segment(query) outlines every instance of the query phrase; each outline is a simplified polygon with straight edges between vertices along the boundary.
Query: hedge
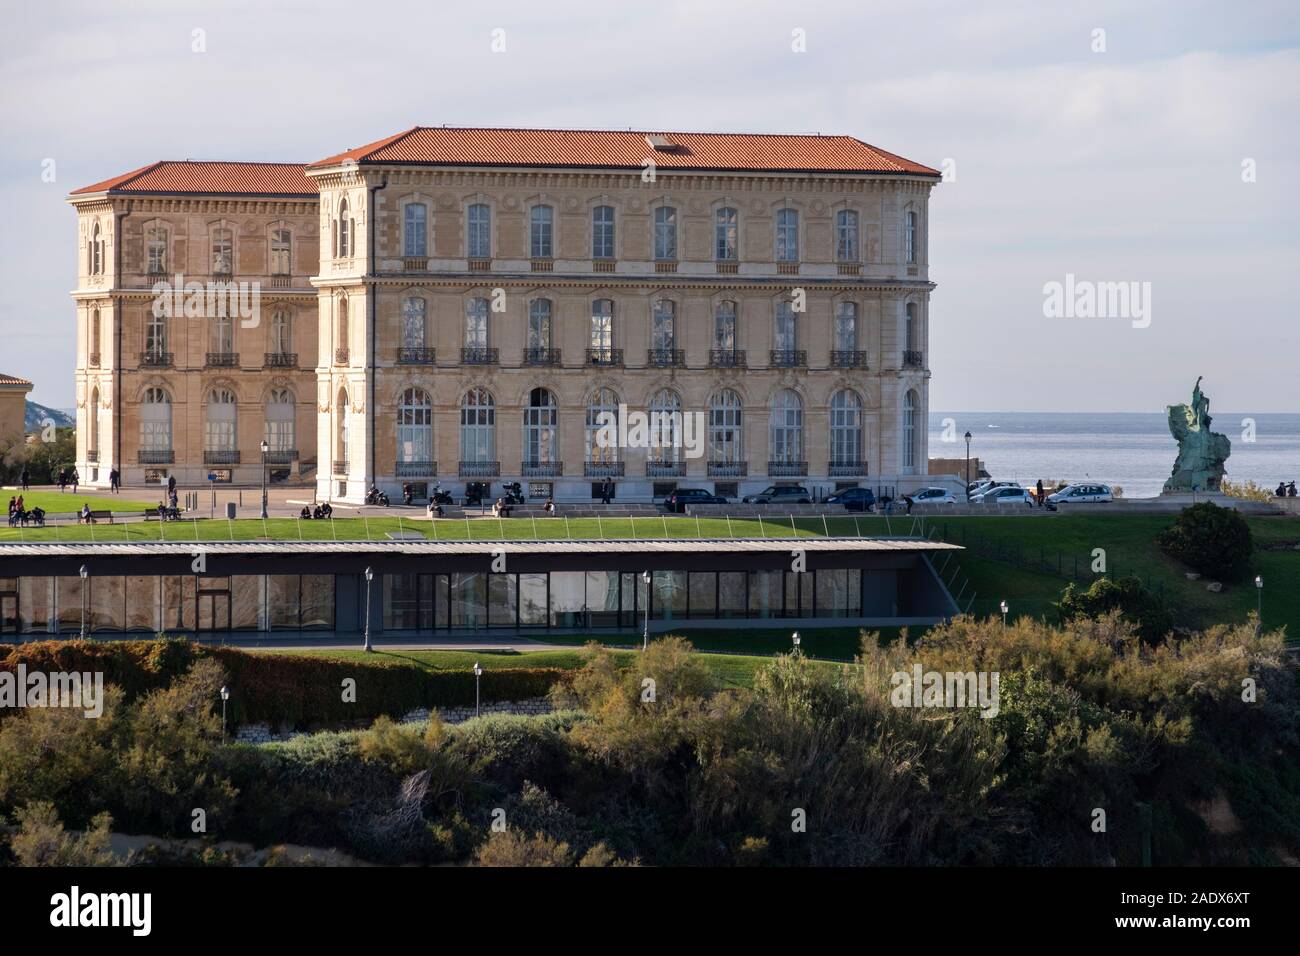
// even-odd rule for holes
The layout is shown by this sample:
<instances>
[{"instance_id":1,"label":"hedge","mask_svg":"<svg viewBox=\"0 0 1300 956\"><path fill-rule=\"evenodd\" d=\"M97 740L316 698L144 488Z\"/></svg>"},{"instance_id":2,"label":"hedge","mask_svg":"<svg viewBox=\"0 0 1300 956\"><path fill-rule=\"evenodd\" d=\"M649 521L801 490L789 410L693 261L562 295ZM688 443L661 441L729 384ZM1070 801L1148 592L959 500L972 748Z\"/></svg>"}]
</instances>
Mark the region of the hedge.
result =
<instances>
[{"instance_id":1,"label":"hedge","mask_svg":"<svg viewBox=\"0 0 1300 956\"><path fill-rule=\"evenodd\" d=\"M252 653L235 648L205 646L186 641L160 639L128 641L52 641L0 646L0 671L15 671L21 662L30 671L103 671L105 683L121 687L128 701L157 687L164 687L201 657L215 658L224 666L231 694L226 715L232 726L252 722L305 727L367 721L384 714L398 718L413 709L471 706L475 703L475 677L470 671L435 671L414 663L383 659L361 662L300 655ZM560 668L512 668L485 670L481 679L482 702L513 701L545 696L552 686L569 676ZM343 681L355 680L355 703L343 701Z\"/></svg>"}]
</instances>

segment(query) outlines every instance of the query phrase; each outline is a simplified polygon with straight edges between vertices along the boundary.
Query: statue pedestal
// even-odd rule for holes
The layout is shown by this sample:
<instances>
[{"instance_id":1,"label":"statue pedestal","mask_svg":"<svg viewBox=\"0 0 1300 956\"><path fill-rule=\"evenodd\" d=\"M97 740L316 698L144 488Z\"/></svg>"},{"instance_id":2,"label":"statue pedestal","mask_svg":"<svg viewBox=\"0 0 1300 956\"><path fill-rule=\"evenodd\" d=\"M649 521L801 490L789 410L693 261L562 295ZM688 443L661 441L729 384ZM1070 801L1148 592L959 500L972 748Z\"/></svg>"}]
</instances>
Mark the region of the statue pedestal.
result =
<instances>
[{"instance_id":1,"label":"statue pedestal","mask_svg":"<svg viewBox=\"0 0 1300 956\"><path fill-rule=\"evenodd\" d=\"M1219 507L1238 510L1244 499L1231 497L1220 491L1192 492L1179 492L1162 492L1156 500L1165 503L1186 507L1201 503L1209 502Z\"/></svg>"}]
</instances>

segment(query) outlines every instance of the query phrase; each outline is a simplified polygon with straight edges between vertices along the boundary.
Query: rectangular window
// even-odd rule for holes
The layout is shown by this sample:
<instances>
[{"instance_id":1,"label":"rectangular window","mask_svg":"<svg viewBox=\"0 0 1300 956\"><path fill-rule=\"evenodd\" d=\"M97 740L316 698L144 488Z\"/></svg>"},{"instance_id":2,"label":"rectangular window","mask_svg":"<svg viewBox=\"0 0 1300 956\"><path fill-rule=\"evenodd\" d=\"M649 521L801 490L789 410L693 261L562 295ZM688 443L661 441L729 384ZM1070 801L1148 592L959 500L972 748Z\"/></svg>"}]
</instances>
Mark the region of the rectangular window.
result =
<instances>
[{"instance_id":1,"label":"rectangular window","mask_svg":"<svg viewBox=\"0 0 1300 956\"><path fill-rule=\"evenodd\" d=\"M533 207L531 211L530 241L531 257L537 259L553 258L553 209L549 206L543 205Z\"/></svg>"},{"instance_id":2,"label":"rectangular window","mask_svg":"<svg viewBox=\"0 0 1300 956\"><path fill-rule=\"evenodd\" d=\"M271 275L286 276L291 273L291 234L288 229L279 228L272 230L271 239Z\"/></svg>"},{"instance_id":3,"label":"rectangular window","mask_svg":"<svg viewBox=\"0 0 1300 956\"><path fill-rule=\"evenodd\" d=\"M776 220L775 259L779 262L797 262L799 258L798 211L790 209L783 209L778 211Z\"/></svg>"},{"instance_id":4,"label":"rectangular window","mask_svg":"<svg viewBox=\"0 0 1300 956\"><path fill-rule=\"evenodd\" d=\"M737 213L735 209L726 208L718 210L716 218L715 241L715 256L718 261L735 261L738 257L738 238Z\"/></svg>"},{"instance_id":5,"label":"rectangular window","mask_svg":"<svg viewBox=\"0 0 1300 956\"><path fill-rule=\"evenodd\" d=\"M593 235L592 240L593 258L602 259L614 259L615 255L614 209L610 206L598 206L593 209L592 218Z\"/></svg>"},{"instance_id":6,"label":"rectangular window","mask_svg":"<svg viewBox=\"0 0 1300 956\"><path fill-rule=\"evenodd\" d=\"M491 258L490 222L490 207L485 204L474 204L469 207L467 229L467 253L469 258Z\"/></svg>"},{"instance_id":7,"label":"rectangular window","mask_svg":"<svg viewBox=\"0 0 1300 956\"><path fill-rule=\"evenodd\" d=\"M674 208L665 206L655 209L654 230L654 255L656 260L677 260L677 227L676 212Z\"/></svg>"},{"instance_id":8,"label":"rectangular window","mask_svg":"<svg viewBox=\"0 0 1300 956\"><path fill-rule=\"evenodd\" d=\"M836 259L840 262L859 262L859 242L858 217L856 212L849 210L844 210L837 214Z\"/></svg>"},{"instance_id":9,"label":"rectangular window","mask_svg":"<svg viewBox=\"0 0 1300 956\"><path fill-rule=\"evenodd\" d=\"M404 229L404 256L409 257L427 257L427 207L422 203L410 203L405 206Z\"/></svg>"}]
</instances>

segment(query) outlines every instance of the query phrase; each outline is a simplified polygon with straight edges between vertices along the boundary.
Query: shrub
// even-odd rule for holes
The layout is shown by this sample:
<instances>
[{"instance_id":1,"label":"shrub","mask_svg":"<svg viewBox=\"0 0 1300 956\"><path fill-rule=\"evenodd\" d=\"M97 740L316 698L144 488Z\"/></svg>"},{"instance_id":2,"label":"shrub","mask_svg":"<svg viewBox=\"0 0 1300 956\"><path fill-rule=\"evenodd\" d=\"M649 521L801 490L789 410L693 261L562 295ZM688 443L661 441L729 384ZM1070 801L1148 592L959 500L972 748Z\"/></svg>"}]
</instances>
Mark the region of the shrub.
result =
<instances>
[{"instance_id":1,"label":"shrub","mask_svg":"<svg viewBox=\"0 0 1300 956\"><path fill-rule=\"evenodd\" d=\"M1246 521L1233 510L1219 507L1209 502L1203 502L1184 509L1170 526L1157 535L1157 543L1163 551L1199 573L1224 581L1239 581L1247 575L1253 548L1250 530Z\"/></svg>"},{"instance_id":2,"label":"shrub","mask_svg":"<svg viewBox=\"0 0 1300 956\"><path fill-rule=\"evenodd\" d=\"M476 857L476 865L487 867L567 867L573 865L573 855L568 845L557 841L542 833L525 836L516 831L509 830L501 832L495 832L480 848Z\"/></svg>"},{"instance_id":3,"label":"shrub","mask_svg":"<svg viewBox=\"0 0 1300 956\"><path fill-rule=\"evenodd\" d=\"M99 814L94 817L88 829L82 834L72 834L65 831L54 805L45 800L22 807L16 812L17 829L10 839L12 852L20 865L50 867L87 866L115 866L117 862L110 850L109 837L111 818L108 814Z\"/></svg>"},{"instance_id":4,"label":"shrub","mask_svg":"<svg viewBox=\"0 0 1300 956\"><path fill-rule=\"evenodd\" d=\"M1162 601L1144 587L1137 577L1127 577L1116 581L1108 577L1100 577L1085 590L1080 590L1073 581L1063 590L1061 599L1056 606L1062 623L1079 618L1095 618L1111 611L1118 611L1124 619L1137 625L1144 640L1151 644L1159 643L1173 629L1173 615Z\"/></svg>"}]
</instances>

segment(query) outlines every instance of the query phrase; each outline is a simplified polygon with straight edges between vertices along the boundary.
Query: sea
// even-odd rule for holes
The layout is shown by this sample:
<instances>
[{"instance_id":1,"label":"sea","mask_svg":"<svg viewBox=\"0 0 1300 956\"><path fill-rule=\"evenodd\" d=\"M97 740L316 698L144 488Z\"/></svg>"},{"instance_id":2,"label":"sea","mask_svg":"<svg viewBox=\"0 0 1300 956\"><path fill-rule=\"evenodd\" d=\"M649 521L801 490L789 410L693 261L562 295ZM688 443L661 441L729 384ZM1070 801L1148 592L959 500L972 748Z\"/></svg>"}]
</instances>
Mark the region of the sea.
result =
<instances>
[{"instance_id":1,"label":"sea","mask_svg":"<svg viewBox=\"0 0 1300 956\"><path fill-rule=\"evenodd\" d=\"M929 418L930 458L965 458L965 431L972 433L970 452L972 462L979 458L995 479L1017 481L1027 487L1039 479L1048 482L1094 480L1121 487L1126 499L1158 496L1177 458L1177 446L1163 413L1082 413L934 412ZM1213 413L1212 430L1225 434L1231 442L1231 453L1226 463L1226 478L1241 484L1249 480L1272 491L1280 481L1300 481L1300 413Z\"/></svg>"}]
</instances>

